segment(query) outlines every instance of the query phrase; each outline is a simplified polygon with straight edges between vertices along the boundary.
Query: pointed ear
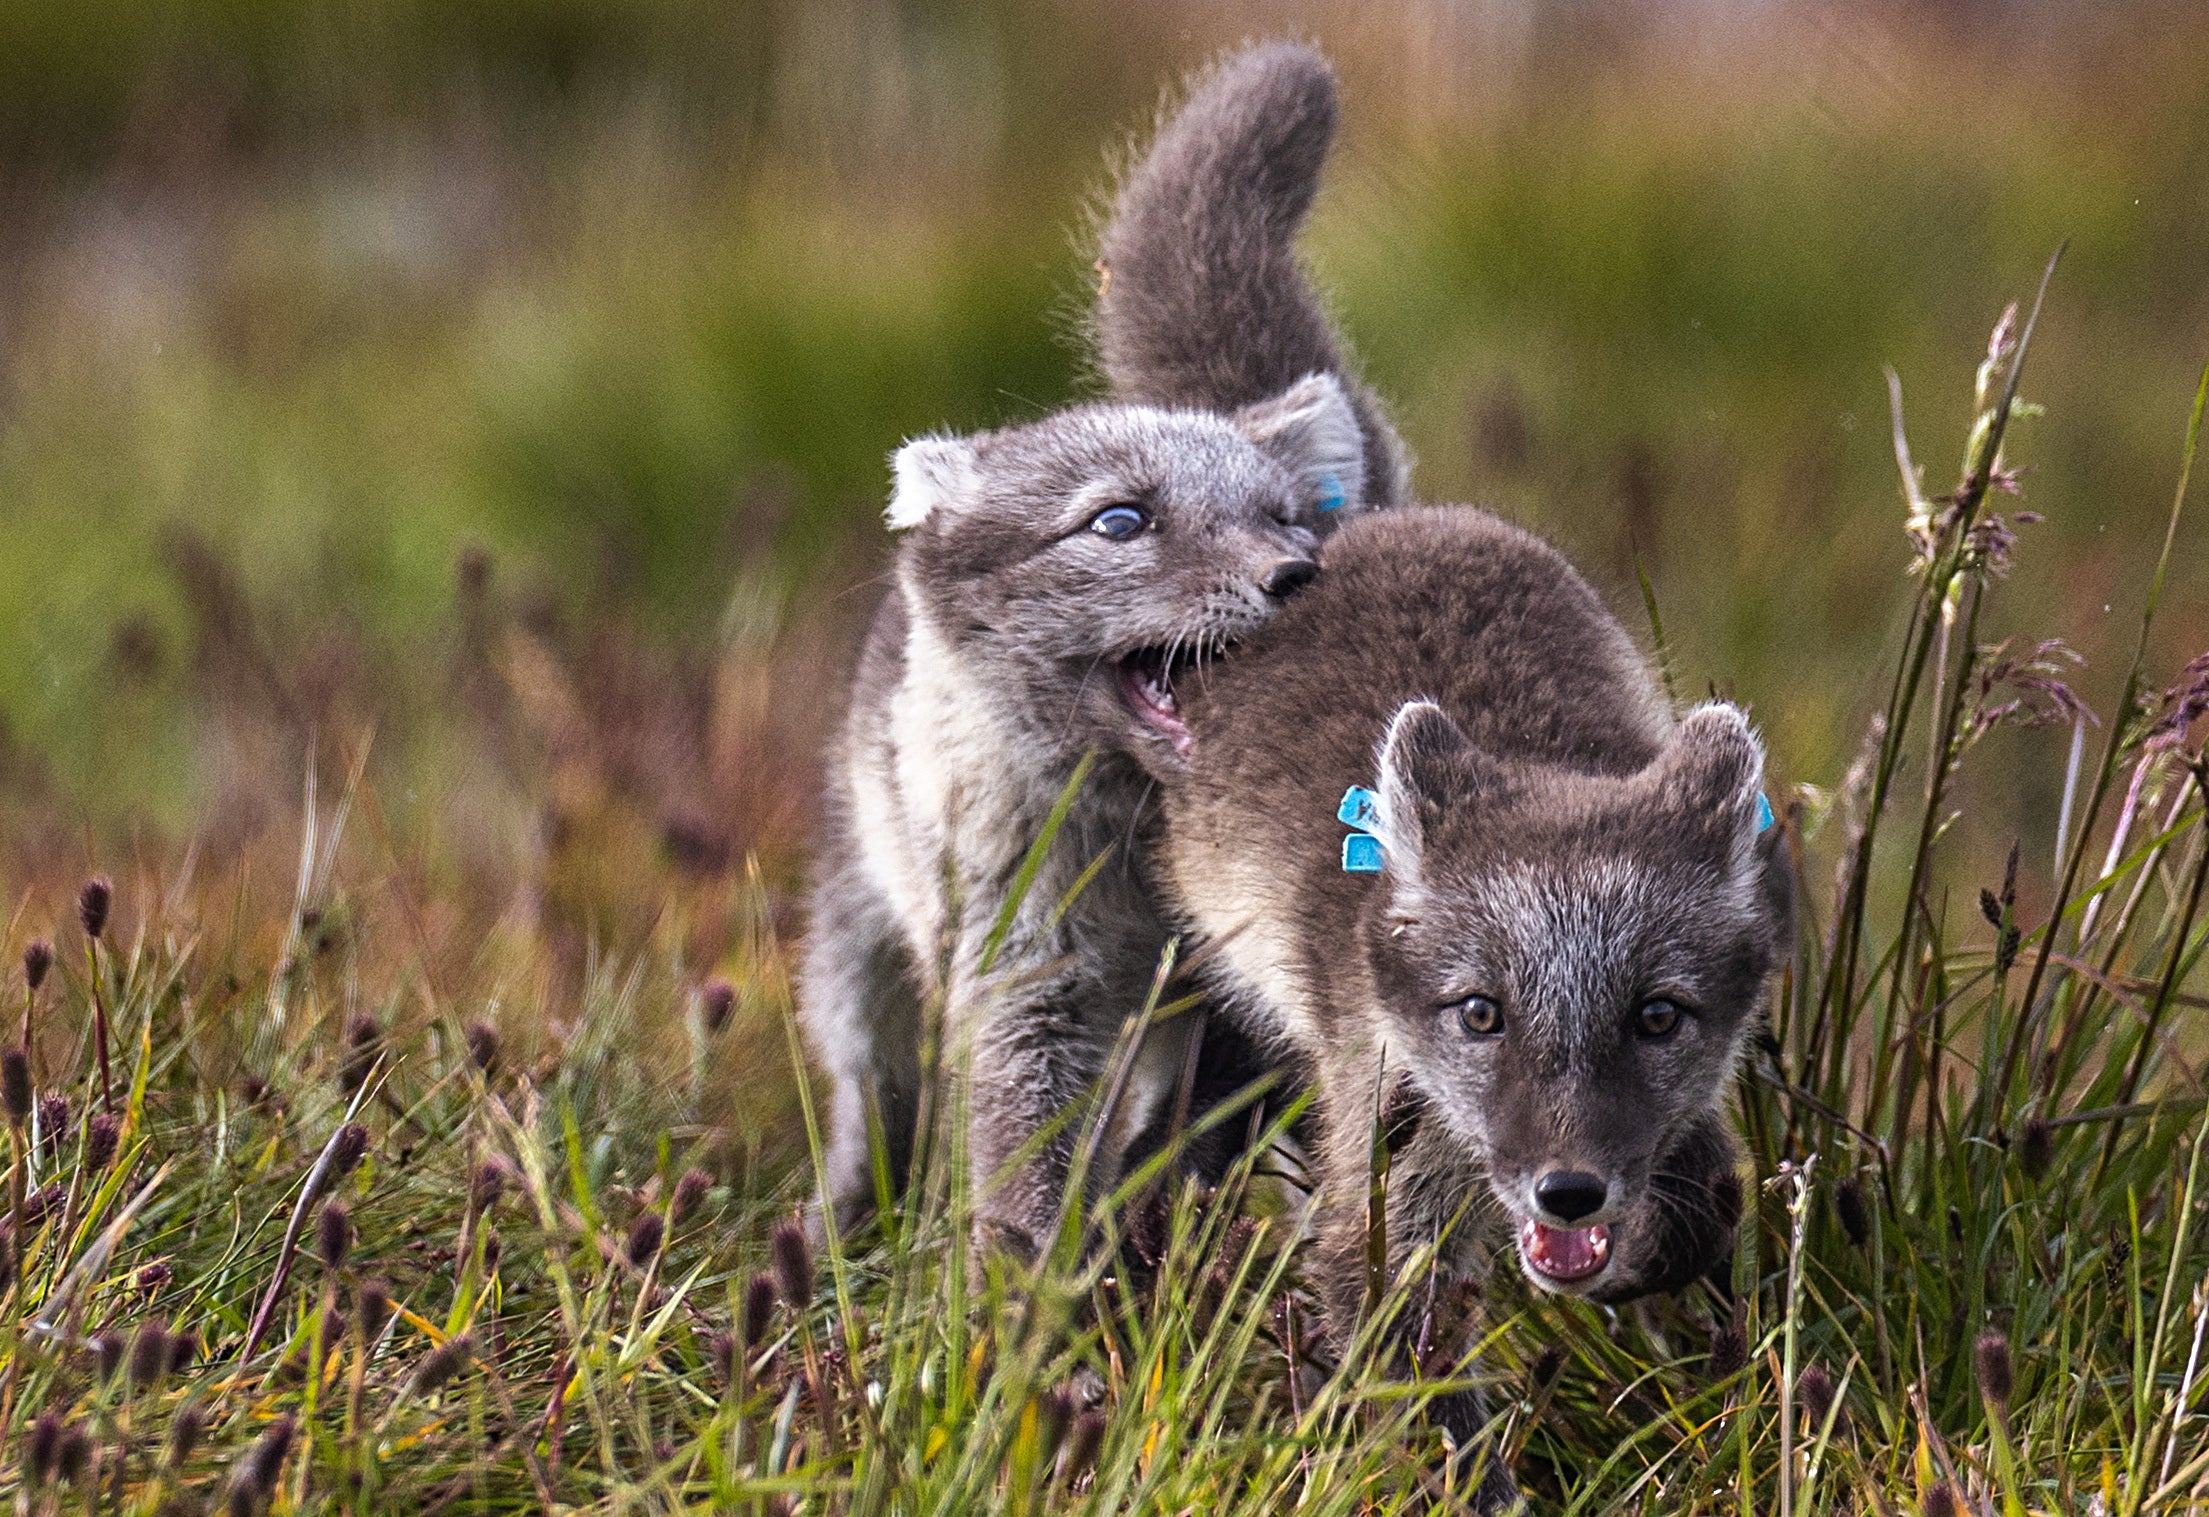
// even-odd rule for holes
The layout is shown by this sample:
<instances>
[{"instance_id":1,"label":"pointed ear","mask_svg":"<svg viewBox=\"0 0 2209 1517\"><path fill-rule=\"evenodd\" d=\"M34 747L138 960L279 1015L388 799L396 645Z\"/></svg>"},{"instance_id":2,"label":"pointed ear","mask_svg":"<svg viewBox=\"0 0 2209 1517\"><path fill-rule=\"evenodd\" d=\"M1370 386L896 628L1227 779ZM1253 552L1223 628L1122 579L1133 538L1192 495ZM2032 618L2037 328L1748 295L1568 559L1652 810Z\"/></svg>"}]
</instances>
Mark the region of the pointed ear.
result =
<instances>
[{"instance_id":1,"label":"pointed ear","mask_svg":"<svg viewBox=\"0 0 2209 1517\"><path fill-rule=\"evenodd\" d=\"M1423 851L1449 806L1471 799L1490 786L1487 764L1455 722L1435 702L1421 700L1404 703L1393 716L1379 750L1377 791L1386 870L1401 888L1417 883Z\"/></svg>"},{"instance_id":2,"label":"pointed ear","mask_svg":"<svg viewBox=\"0 0 2209 1517\"><path fill-rule=\"evenodd\" d=\"M884 516L892 531L914 528L939 511L959 511L971 503L979 486L976 447L967 439L931 434L905 443L893 456L894 491Z\"/></svg>"},{"instance_id":3,"label":"pointed ear","mask_svg":"<svg viewBox=\"0 0 2209 1517\"><path fill-rule=\"evenodd\" d=\"M1305 484L1310 502L1322 512L1359 509L1365 498L1364 440L1352 403L1339 381L1331 374L1316 373L1303 378L1278 395L1236 411L1231 420L1255 444Z\"/></svg>"},{"instance_id":4,"label":"pointed ear","mask_svg":"<svg viewBox=\"0 0 2209 1517\"><path fill-rule=\"evenodd\" d=\"M1685 826L1725 840L1735 861L1744 863L1758 840L1765 755L1744 711L1728 702L1710 702L1696 708L1680 723L1651 770L1659 802Z\"/></svg>"}]
</instances>

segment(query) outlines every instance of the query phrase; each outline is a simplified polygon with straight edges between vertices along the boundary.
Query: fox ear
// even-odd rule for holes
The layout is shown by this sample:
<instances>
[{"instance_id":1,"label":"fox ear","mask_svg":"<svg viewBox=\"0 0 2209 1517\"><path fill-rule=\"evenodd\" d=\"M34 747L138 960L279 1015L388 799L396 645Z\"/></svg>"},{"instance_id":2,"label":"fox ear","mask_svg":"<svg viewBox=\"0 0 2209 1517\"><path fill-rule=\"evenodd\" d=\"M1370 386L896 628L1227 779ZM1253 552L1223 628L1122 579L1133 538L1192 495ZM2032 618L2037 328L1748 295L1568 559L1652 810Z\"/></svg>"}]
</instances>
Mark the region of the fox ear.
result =
<instances>
[{"instance_id":1,"label":"fox ear","mask_svg":"<svg viewBox=\"0 0 2209 1517\"><path fill-rule=\"evenodd\" d=\"M961 438L932 434L907 442L893 455L894 491L884 516L891 530L905 530L919 525L940 511L955 512L969 506L980 485L974 443Z\"/></svg>"},{"instance_id":2,"label":"fox ear","mask_svg":"<svg viewBox=\"0 0 2209 1517\"><path fill-rule=\"evenodd\" d=\"M1761 829L1763 809L1764 752L1745 712L1730 703L1714 701L1699 706L1682 720L1651 769L1659 801L1685 830L1701 830L1727 844L1730 853L1745 860Z\"/></svg>"},{"instance_id":3,"label":"fox ear","mask_svg":"<svg viewBox=\"0 0 2209 1517\"><path fill-rule=\"evenodd\" d=\"M1494 780L1491 767L1457 725L1434 701L1416 700L1397 708L1380 747L1378 768L1379 834L1383 843L1386 869L1400 889L1417 884L1424 849L1450 806L1478 797Z\"/></svg>"},{"instance_id":4,"label":"fox ear","mask_svg":"<svg viewBox=\"0 0 2209 1517\"><path fill-rule=\"evenodd\" d=\"M1365 496L1364 438L1349 396L1333 374L1314 372L1279 394L1236 411L1231 420L1252 442L1305 484L1310 502L1321 512L1360 508Z\"/></svg>"}]
</instances>

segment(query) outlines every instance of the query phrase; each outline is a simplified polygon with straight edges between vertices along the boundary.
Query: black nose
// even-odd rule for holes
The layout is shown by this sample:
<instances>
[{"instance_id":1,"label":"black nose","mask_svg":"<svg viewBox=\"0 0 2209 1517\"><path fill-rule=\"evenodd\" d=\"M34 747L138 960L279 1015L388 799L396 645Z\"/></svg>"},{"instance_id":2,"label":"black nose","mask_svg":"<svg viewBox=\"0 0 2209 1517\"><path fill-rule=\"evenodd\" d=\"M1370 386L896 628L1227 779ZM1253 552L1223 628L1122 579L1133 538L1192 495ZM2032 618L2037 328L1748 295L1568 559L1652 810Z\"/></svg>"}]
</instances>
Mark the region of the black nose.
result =
<instances>
[{"instance_id":1,"label":"black nose","mask_svg":"<svg viewBox=\"0 0 2209 1517\"><path fill-rule=\"evenodd\" d=\"M1283 560L1273 565L1260 581L1260 587L1267 596L1277 599L1285 599L1310 584L1319 574L1319 563L1310 559L1300 558Z\"/></svg>"},{"instance_id":2,"label":"black nose","mask_svg":"<svg viewBox=\"0 0 2209 1517\"><path fill-rule=\"evenodd\" d=\"M1536 1201L1546 1211L1569 1222L1574 1222L1600 1209L1606 1200L1608 1187L1604 1180L1590 1173L1575 1171L1552 1171L1540 1177L1534 1187Z\"/></svg>"}]
</instances>

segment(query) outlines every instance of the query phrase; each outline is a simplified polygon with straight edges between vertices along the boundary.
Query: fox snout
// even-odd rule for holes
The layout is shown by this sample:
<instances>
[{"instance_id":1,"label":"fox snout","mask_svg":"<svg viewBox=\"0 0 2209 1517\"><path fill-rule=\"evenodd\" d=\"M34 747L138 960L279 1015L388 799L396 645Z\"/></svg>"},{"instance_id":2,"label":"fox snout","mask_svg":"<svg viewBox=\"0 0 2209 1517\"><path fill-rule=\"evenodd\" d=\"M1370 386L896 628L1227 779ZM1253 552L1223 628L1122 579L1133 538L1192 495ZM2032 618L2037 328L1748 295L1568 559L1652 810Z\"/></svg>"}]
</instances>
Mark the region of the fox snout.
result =
<instances>
[{"instance_id":1,"label":"fox snout","mask_svg":"<svg viewBox=\"0 0 2209 1517\"><path fill-rule=\"evenodd\" d=\"M1550 1169L1538 1177L1533 1186L1534 1201L1543 1219L1564 1226L1573 1226L1602 1210L1610 1197L1611 1185L1606 1178L1583 1170Z\"/></svg>"},{"instance_id":2,"label":"fox snout","mask_svg":"<svg viewBox=\"0 0 2209 1517\"><path fill-rule=\"evenodd\" d=\"M1282 601L1309 585L1319 575L1320 567L1317 561L1308 557L1292 557L1279 560L1266 569L1258 580L1259 587L1270 600Z\"/></svg>"}]
</instances>

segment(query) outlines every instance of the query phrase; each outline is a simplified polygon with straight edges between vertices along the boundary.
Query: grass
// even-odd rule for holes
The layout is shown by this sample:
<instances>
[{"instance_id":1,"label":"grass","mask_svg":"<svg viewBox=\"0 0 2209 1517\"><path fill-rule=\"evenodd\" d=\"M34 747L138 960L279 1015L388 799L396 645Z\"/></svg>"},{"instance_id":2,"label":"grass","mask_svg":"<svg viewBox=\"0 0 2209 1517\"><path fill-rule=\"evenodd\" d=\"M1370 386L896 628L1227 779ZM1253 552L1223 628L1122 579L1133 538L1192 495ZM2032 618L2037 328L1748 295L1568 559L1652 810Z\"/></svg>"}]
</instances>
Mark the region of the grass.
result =
<instances>
[{"instance_id":1,"label":"grass","mask_svg":"<svg viewBox=\"0 0 2209 1517\"><path fill-rule=\"evenodd\" d=\"M2017 482L2003 452L2038 308L2003 320L1980 371L1957 487L1931 496L1894 418L1918 560L1906 633L1857 766L1827 795L1807 791L1781 808L1804 882L1800 945L1737 1101L1752 1174L1730 1280L1614 1313L1532 1295L1504 1268L1470 1301L1436 1301L1415 1258L1375 1309L1420 1317L1421 1372L1401 1381L1371 1362L1377 1331L1331 1351L1314 1341L1293 1153L1266 1148L1210 1195L1146 1172L1123 1185L1116 1258L1061 1247L1032 1274L968 1268L969 1204L955 1143L939 1143L894 1227L814 1253L793 1221L820 1138L804 1085L776 1073L798 1055L773 893L758 869L672 900L633 957L562 954L521 915L459 953L352 754L336 799L306 794L297 884L273 919L248 887L155 872L80 904L81 922L19 1003L29 1053L10 1068L8 1288L0 1298L0 1488L25 1511L489 1511L1381 1513L1427 1509L1441 1462L1422 1402L1469 1375L1494 1386L1494 1439L1541 1512L2184 1512L2209 1502L2209 1255L2199 959L2209 944L2209 775L2193 732L2209 693L2198 666L2166 692L2145 666L2209 386L2198 390L2135 660L2117 706L2091 721L2059 682L2060 662L1979 641L2013 544L1994 508ZM1950 841L1960 775L2000 725L2055 718L2080 734L2060 782L2068 824L2048 910L2032 912L2018 881L1959 878ZM726 947L711 966L686 956L702 919Z\"/></svg>"}]
</instances>

